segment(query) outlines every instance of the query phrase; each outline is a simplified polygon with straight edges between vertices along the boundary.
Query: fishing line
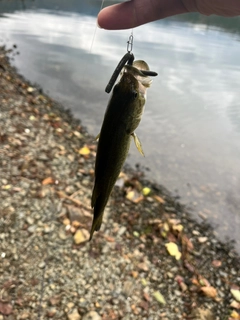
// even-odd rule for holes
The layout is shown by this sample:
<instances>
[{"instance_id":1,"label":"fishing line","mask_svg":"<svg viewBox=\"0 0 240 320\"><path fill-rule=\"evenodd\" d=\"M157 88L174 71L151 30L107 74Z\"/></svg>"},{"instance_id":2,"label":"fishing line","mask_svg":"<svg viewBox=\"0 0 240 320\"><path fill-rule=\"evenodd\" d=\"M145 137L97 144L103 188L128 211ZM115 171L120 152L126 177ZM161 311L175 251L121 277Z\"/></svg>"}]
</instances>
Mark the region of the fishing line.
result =
<instances>
[{"instance_id":1,"label":"fishing line","mask_svg":"<svg viewBox=\"0 0 240 320\"><path fill-rule=\"evenodd\" d=\"M89 51L90 54L92 51L93 45L95 38L98 26L97 22L96 20L96 24L92 40ZM102 10L104 2L104 0L102 0L99 12Z\"/></svg>"}]
</instances>

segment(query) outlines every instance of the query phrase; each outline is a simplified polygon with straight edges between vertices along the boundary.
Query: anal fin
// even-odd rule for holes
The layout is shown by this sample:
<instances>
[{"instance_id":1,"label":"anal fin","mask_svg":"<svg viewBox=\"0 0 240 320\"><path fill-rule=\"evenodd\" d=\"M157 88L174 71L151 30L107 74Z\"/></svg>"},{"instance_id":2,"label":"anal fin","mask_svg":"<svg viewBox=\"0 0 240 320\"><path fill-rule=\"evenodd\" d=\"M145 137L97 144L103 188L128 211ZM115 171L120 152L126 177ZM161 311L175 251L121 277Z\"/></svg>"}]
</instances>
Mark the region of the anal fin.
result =
<instances>
[{"instance_id":1,"label":"anal fin","mask_svg":"<svg viewBox=\"0 0 240 320\"><path fill-rule=\"evenodd\" d=\"M145 156L143 151L141 143L135 132L134 132L131 134L134 140L136 146L141 155Z\"/></svg>"}]
</instances>

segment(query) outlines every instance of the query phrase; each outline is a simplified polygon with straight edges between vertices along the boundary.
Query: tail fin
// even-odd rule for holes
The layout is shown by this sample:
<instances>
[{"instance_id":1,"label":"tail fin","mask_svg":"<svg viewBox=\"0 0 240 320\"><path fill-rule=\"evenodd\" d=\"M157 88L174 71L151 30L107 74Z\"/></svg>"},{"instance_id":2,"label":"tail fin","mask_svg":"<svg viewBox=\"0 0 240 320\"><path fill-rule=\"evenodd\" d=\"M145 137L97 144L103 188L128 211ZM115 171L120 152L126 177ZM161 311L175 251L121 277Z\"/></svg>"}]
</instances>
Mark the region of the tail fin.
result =
<instances>
[{"instance_id":1,"label":"tail fin","mask_svg":"<svg viewBox=\"0 0 240 320\"><path fill-rule=\"evenodd\" d=\"M94 216L91 229L90 234L89 242L90 241L91 241L93 234L95 231L99 231L102 223L103 213L103 212L99 215L96 217L95 213L95 209L94 212Z\"/></svg>"}]
</instances>

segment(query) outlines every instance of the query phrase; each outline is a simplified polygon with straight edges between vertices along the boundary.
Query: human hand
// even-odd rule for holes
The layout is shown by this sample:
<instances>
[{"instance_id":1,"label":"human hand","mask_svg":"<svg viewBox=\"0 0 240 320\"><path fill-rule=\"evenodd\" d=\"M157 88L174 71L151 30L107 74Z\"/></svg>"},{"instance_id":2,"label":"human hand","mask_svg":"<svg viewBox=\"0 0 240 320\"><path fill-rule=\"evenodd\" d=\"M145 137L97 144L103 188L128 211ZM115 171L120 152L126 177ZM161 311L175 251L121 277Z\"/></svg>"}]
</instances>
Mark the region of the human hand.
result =
<instances>
[{"instance_id":1,"label":"human hand","mask_svg":"<svg viewBox=\"0 0 240 320\"><path fill-rule=\"evenodd\" d=\"M109 6L100 11L98 18L98 25L102 28L111 30L126 29L132 28L149 22L164 18L170 16L187 12L181 0L135 0Z\"/></svg>"},{"instance_id":2,"label":"human hand","mask_svg":"<svg viewBox=\"0 0 240 320\"><path fill-rule=\"evenodd\" d=\"M205 15L209 15L214 14L222 16L235 16L240 15L240 0L165 0L133 0L130 1L110 6L103 9L98 16L98 23L101 28L112 30L124 29L128 29L153 21L179 14L190 12L199 12Z\"/></svg>"}]
</instances>

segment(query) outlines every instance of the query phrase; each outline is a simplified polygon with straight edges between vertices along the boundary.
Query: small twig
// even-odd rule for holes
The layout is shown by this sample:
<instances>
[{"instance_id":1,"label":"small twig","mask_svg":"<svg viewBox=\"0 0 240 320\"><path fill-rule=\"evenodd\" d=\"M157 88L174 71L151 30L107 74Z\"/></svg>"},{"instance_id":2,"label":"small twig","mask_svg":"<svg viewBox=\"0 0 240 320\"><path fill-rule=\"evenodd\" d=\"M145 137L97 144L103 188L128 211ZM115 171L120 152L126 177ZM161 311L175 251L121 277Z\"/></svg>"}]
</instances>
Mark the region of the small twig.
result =
<instances>
[{"instance_id":1,"label":"small twig","mask_svg":"<svg viewBox=\"0 0 240 320\"><path fill-rule=\"evenodd\" d=\"M80 201L72 198L72 196L68 196L62 191L56 191L56 192L60 197L71 201L77 205L78 206L82 207L84 210L91 211L91 209L90 209L83 205L84 204Z\"/></svg>"}]
</instances>

